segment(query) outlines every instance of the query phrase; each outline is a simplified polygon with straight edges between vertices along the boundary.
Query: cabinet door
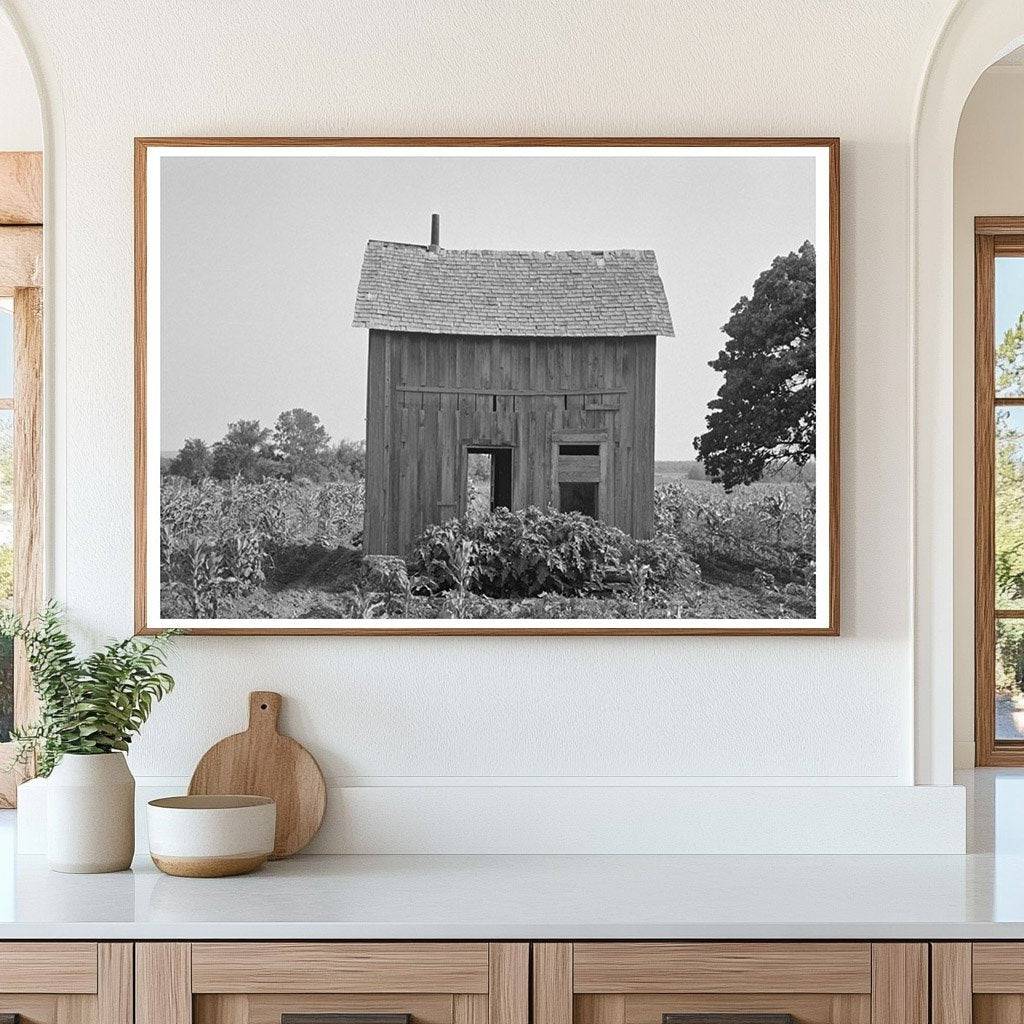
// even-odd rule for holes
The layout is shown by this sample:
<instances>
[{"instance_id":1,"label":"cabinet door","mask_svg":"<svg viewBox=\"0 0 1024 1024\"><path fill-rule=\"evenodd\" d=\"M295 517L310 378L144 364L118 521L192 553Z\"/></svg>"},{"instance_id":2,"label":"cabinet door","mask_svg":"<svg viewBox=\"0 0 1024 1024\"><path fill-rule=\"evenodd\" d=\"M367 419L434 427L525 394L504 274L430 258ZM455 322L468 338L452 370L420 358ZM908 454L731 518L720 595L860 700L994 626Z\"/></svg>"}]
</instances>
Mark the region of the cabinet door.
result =
<instances>
[{"instance_id":1,"label":"cabinet door","mask_svg":"<svg viewBox=\"0 0 1024 1024\"><path fill-rule=\"evenodd\" d=\"M1024 942L977 942L973 943L932 943L932 1024L1006 1024L1024 1019Z\"/></svg>"},{"instance_id":2,"label":"cabinet door","mask_svg":"<svg viewBox=\"0 0 1024 1024\"><path fill-rule=\"evenodd\" d=\"M136 950L136 1024L483 1024L528 1024L529 988L529 946L524 943L452 943L430 942L377 943L261 942L212 942L208 943L138 943Z\"/></svg>"},{"instance_id":3,"label":"cabinet door","mask_svg":"<svg viewBox=\"0 0 1024 1024\"><path fill-rule=\"evenodd\" d=\"M817 943L609 942L605 943L541 943L534 945L533 992L534 1024L928 1024L928 953L926 944Z\"/></svg>"},{"instance_id":4,"label":"cabinet door","mask_svg":"<svg viewBox=\"0 0 1024 1024\"><path fill-rule=\"evenodd\" d=\"M127 943L61 942L0 942L0 1017L17 1020L22 1024L132 1024L132 945Z\"/></svg>"}]
</instances>

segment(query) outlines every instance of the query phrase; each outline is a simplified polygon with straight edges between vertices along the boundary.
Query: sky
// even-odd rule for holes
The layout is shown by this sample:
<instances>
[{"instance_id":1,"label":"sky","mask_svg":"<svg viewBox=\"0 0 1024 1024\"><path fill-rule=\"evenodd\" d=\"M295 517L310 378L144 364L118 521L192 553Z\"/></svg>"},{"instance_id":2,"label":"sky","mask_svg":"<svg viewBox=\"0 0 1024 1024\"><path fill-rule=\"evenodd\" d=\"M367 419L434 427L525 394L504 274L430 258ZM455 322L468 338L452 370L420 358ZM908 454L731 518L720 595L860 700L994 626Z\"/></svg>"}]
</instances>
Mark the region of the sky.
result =
<instances>
[{"instance_id":1,"label":"sky","mask_svg":"<svg viewBox=\"0 0 1024 1024\"><path fill-rule=\"evenodd\" d=\"M572 157L353 156L351 149L338 156L165 156L160 165L161 451L175 451L188 436L217 441L232 420L254 418L271 427L280 412L300 406L318 415L333 439L365 437L367 331L350 326L364 248L368 238L427 244L431 212L441 214L441 247L540 250L637 248L655 250L676 334L657 341L656 459L694 459L693 438L704 431L707 407L723 380L709 365L727 340L720 328L772 259L815 239L814 164L813 156L646 156Z\"/></svg>"},{"instance_id":2,"label":"sky","mask_svg":"<svg viewBox=\"0 0 1024 1024\"><path fill-rule=\"evenodd\" d=\"M998 257L995 261L995 340L998 345L1006 331L1014 326L1024 307L1024 258L1012 257Z\"/></svg>"}]
</instances>

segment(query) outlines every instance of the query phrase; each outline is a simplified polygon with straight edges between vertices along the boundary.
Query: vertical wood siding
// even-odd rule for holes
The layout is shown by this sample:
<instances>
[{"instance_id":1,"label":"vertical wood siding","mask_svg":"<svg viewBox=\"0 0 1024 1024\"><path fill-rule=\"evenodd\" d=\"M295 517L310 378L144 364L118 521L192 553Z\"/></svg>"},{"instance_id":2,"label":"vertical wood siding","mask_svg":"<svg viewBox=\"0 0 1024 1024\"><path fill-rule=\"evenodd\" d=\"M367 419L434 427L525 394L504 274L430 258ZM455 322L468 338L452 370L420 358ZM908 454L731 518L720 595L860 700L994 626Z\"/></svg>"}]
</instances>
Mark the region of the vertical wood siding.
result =
<instances>
[{"instance_id":1,"label":"vertical wood siding","mask_svg":"<svg viewBox=\"0 0 1024 1024\"><path fill-rule=\"evenodd\" d=\"M552 453L560 433L604 435L607 487L601 498L601 517L639 538L653 533L655 357L655 337L551 338L466 337L370 330L368 364L366 494L364 549L367 553L405 554L414 538L427 527L465 511L466 446L512 447L513 451L512 503L517 507L558 505Z\"/></svg>"}]
</instances>

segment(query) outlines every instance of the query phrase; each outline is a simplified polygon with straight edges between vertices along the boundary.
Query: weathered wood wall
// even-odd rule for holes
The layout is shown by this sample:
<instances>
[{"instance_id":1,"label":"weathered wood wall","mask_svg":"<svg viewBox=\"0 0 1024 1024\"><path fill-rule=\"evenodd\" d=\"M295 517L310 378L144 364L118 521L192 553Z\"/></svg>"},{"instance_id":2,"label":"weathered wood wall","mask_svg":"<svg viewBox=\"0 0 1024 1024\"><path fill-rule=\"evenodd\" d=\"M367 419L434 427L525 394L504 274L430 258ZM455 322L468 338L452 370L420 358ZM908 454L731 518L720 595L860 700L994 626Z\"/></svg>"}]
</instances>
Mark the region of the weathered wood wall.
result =
<instances>
[{"instance_id":1,"label":"weathered wood wall","mask_svg":"<svg viewBox=\"0 0 1024 1024\"><path fill-rule=\"evenodd\" d=\"M557 505L557 493L552 493L552 446L558 433L607 435L608 481L601 503L603 518L640 538L653 532L655 360L654 336L597 339L501 338L462 337L371 330L369 339L366 495L364 550L368 553L405 554L412 540L429 524L441 522L463 511L466 446L513 446L513 503L516 507Z\"/></svg>"}]
</instances>

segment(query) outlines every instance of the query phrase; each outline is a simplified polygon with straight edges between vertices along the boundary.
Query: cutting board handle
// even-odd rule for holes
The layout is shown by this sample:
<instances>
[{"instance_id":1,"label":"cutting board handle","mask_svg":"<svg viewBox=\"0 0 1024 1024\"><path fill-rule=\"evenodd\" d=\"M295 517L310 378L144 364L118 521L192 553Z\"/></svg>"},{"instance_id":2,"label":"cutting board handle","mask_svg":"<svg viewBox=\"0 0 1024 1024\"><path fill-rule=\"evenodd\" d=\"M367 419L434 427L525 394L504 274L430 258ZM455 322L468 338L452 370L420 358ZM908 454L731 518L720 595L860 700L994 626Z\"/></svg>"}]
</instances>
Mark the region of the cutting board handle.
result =
<instances>
[{"instance_id":1,"label":"cutting board handle","mask_svg":"<svg viewBox=\"0 0 1024 1024\"><path fill-rule=\"evenodd\" d=\"M254 691L249 694L249 723L248 728L250 732L277 732L282 700L280 693L268 691Z\"/></svg>"}]
</instances>

